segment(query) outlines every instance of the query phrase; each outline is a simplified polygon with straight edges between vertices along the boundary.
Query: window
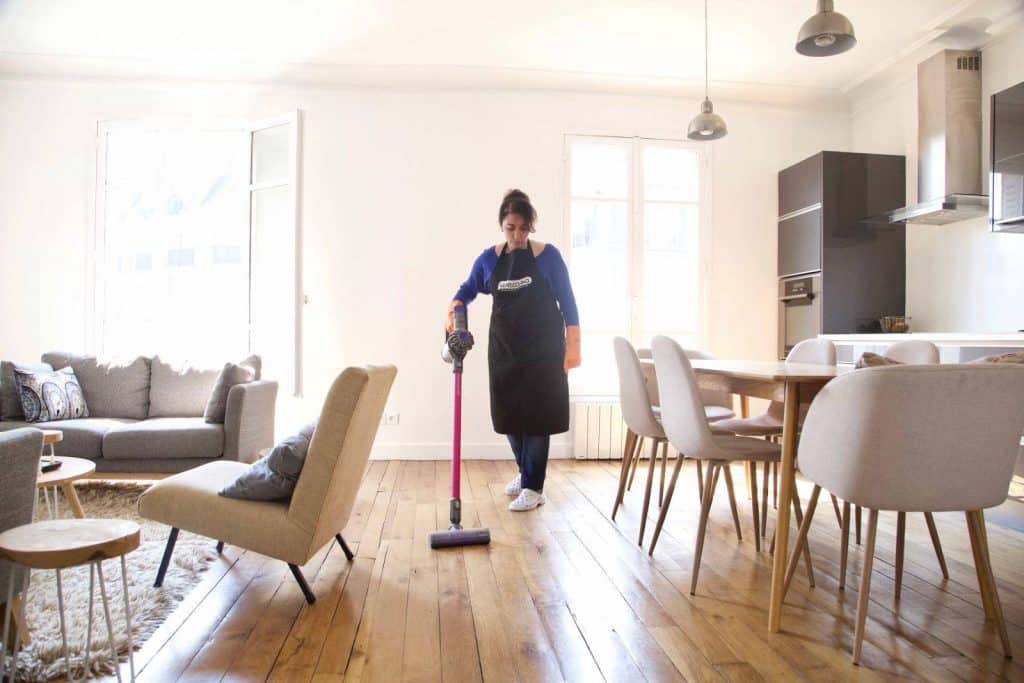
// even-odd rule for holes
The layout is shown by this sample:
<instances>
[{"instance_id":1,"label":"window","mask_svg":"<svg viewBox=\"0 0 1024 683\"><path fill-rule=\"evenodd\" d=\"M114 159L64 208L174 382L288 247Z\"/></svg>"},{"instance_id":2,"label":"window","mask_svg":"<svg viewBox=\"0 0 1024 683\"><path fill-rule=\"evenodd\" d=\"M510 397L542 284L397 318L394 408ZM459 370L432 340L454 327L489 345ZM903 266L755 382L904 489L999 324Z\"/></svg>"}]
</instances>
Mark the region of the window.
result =
<instances>
[{"instance_id":1,"label":"window","mask_svg":"<svg viewBox=\"0 0 1024 683\"><path fill-rule=\"evenodd\" d=\"M210 127L139 123L105 123L99 127L95 341L99 352L113 355L164 354L213 365L254 352L264 355L265 372L288 388L299 367L297 351L296 178L297 114L256 126L244 124Z\"/></svg>"},{"instance_id":2,"label":"window","mask_svg":"<svg viewBox=\"0 0 1024 683\"><path fill-rule=\"evenodd\" d=\"M648 346L653 335L668 334L685 346L695 345L699 338L701 250L701 205L706 188L703 180L704 150L682 142L653 139L567 136L567 220L570 230L570 271L580 311L585 363L571 377L573 395L617 395L618 382L612 347L614 336L625 336L637 347Z\"/></svg>"}]
</instances>

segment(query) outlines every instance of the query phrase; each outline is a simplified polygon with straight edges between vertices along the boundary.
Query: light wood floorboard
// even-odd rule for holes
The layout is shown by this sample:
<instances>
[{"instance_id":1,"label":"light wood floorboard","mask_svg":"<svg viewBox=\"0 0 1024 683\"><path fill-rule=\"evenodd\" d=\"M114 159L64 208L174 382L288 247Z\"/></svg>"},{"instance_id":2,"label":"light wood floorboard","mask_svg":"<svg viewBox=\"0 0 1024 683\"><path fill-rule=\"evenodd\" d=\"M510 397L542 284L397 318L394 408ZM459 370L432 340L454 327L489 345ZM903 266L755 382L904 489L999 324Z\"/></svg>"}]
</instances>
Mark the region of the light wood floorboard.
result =
<instances>
[{"instance_id":1,"label":"light wood floorboard","mask_svg":"<svg viewBox=\"0 0 1024 683\"><path fill-rule=\"evenodd\" d=\"M951 578L942 579L923 517L908 514L902 599L893 601L896 514L881 513L861 667L849 663L863 549L851 542L846 590L839 592L839 528L829 508L820 506L809 535L817 586L811 589L801 563L788 596L779 635L766 631L771 555L754 550L750 501L737 487L744 541L737 541L726 496L718 495L712 507L696 597L688 595L698 513L694 466L686 464L655 556L646 555L653 524L649 523L644 548L637 547L643 486L628 491L615 523L609 519L619 474L619 462L551 461L546 489L547 504L530 513L510 513L502 488L516 471L511 461L469 461L463 465L463 524L491 528L492 546L431 551L427 535L448 524L448 462L371 462L344 534L357 557L349 563L335 543L324 548L303 569L318 599L307 606L284 563L228 546L188 597L137 653L136 664L144 681L447 681L872 681L905 680L1024 681L1024 662L1004 659L995 625L985 621L963 514L936 514ZM990 523L988 529L993 565L1013 647L1024 658L1024 533ZM810 486L800 481L801 497L806 501ZM768 534L774 530L774 513L769 513Z\"/></svg>"}]
</instances>

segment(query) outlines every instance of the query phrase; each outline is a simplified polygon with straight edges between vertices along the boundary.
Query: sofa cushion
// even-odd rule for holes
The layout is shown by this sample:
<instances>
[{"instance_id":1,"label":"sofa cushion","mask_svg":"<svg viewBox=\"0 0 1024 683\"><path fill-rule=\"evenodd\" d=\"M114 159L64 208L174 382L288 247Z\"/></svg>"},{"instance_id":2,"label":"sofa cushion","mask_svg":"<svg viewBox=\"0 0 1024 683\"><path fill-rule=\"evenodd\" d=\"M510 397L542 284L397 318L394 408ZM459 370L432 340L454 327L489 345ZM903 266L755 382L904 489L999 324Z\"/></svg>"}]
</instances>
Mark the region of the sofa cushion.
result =
<instances>
[{"instance_id":1,"label":"sofa cushion","mask_svg":"<svg viewBox=\"0 0 1024 683\"><path fill-rule=\"evenodd\" d=\"M0 432L21 427L33 427L41 429L53 429L62 430L63 440L55 445L55 454L96 460L102 456L102 446L104 435L111 430L132 425L136 421L125 419L116 419L91 417L81 419L36 423L16 422L12 421L0 422Z\"/></svg>"},{"instance_id":2,"label":"sofa cushion","mask_svg":"<svg viewBox=\"0 0 1024 683\"><path fill-rule=\"evenodd\" d=\"M217 379L219 370L197 368L185 363L170 363L156 355L152 360L149 396L149 417L197 417L202 416Z\"/></svg>"},{"instance_id":3,"label":"sofa cushion","mask_svg":"<svg viewBox=\"0 0 1024 683\"><path fill-rule=\"evenodd\" d=\"M43 355L42 360L57 369L70 365L76 374L92 416L113 418L146 419L149 411L150 369L151 359L141 356L131 360L117 360L99 359L94 356L82 356L60 352L50 352Z\"/></svg>"},{"instance_id":4,"label":"sofa cushion","mask_svg":"<svg viewBox=\"0 0 1024 683\"><path fill-rule=\"evenodd\" d=\"M228 395L233 386L255 380L255 370L249 366L230 363L226 363L218 376L205 408L204 417L206 422L223 424L225 420Z\"/></svg>"},{"instance_id":5,"label":"sofa cushion","mask_svg":"<svg viewBox=\"0 0 1024 683\"><path fill-rule=\"evenodd\" d=\"M215 458L222 455L224 442L223 425L205 423L202 417L170 417L166 418L152 418L109 431L103 438L103 455L104 459L186 458Z\"/></svg>"},{"instance_id":6,"label":"sofa cushion","mask_svg":"<svg viewBox=\"0 0 1024 683\"><path fill-rule=\"evenodd\" d=\"M25 421L33 423L74 419L89 417L88 408L72 367L66 367L56 371L45 371L35 372L15 364L14 375L19 389Z\"/></svg>"},{"instance_id":7,"label":"sofa cushion","mask_svg":"<svg viewBox=\"0 0 1024 683\"><path fill-rule=\"evenodd\" d=\"M19 390L14 374L14 365L33 372L50 371L54 369L49 363L16 363L9 361L0 361L0 420L24 421L24 417Z\"/></svg>"}]
</instances>

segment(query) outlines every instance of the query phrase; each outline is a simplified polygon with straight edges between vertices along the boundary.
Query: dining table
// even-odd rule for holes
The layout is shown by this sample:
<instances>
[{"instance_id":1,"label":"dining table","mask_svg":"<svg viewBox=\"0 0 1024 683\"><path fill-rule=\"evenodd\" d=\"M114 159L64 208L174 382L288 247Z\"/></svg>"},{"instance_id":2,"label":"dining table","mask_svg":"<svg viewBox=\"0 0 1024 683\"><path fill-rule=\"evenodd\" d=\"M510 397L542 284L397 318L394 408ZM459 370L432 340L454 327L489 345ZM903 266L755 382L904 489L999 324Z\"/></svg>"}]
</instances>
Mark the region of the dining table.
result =
<instances>
[{"instance_id":1,"label":"dining table","mask_svg":"<svg viewBox=\"0 0 1024 683\"><path fill-rule=\"evenodd\" d=\"M790 520L794 494L796 449L800 405L811 401L818 391L834 378L853 369L848 366L832 366L781 361L737 360L691 360L700 388L729 392L742 396L765 399L782 403L784 409L775 548L773 559L768 620L769 631L774 633L780 630L785 575L788 561ZM644 359L641 364L649 381L655 377L654 361Z\"/></svg>"}]
</instances>

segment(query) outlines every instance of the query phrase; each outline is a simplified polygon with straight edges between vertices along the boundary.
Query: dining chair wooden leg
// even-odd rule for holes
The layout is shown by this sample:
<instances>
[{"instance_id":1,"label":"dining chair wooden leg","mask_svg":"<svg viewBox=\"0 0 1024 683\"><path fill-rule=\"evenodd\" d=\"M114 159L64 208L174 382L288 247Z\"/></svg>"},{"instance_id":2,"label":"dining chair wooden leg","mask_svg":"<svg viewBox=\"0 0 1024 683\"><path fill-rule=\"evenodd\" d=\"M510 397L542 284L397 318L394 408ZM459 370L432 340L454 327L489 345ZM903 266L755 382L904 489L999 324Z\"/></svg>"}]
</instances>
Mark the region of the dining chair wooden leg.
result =
<instances>
[{"instance_id":1,"label":"dining chair wooden leg","mask_svg":"<svg viewBox=\"0 0 1024 683\"><path fill-rule=\"evenodd\" d=\"M695 595L709 513L714 491L718 478L718 471L722 465L714 462L709 462L702 502L693 563L690 594Z\"/></svg>"},{"instance_id":2,"label":"dining chair wooden leg","mask_svg":"<svg viewBox=\"0 0 1024 683\"><path fill-rule=\"evenodd\" d=\"M766 531L768 512L768 501L770 473L772 462L766 461L763 468L762 487L761 514L761 520L760 533L763 539L766 535Z\"/></svg>"},{"instance_id":3,"label":"dining chair wooden leg","mask_svg":"<svg viewBox=\"0 0 1024 683\"><path fill-rule=\"evenodd\" d=\"M1012 658L1012 653L1004 616L998 594L987 541L987 533L985 526L984 514L982 510L967 511L968 525L973 524L975 528L975 537L978 542L978 556L981 561L981 568L978 572L981 582L989 596L992 612L991 618L995 621L1000 637L1005 658Z\"/></svg>"},{"instance_id":4,"label":"dining chair wooden leg","mask_svg":"<svg viewBox=\"0 0 1024 683\"><path fill-rule=\"evenodd\" d=\"M979 585L979 590L986 619L994 619L995 612L992 604L990 595L983 577L983 566L984 562L981 556L981 551L982 545L980 540L977 536L977 528L972 519L970 512L965 512L968 530L976 573Z\"/></svg>"},{"instance_id":5,"label":"dining chair wooden leg","mask_svg":"<svg viewBox=\"0 0 1024 683\"><path fill-rule=\"evenodd\" d=\"M783 601L788 591L802 552L807 545L807 538L808 534L816 508L821 488L820 486L815 485L812 491L807 510L800 525L798 535L787 568L783 588Z\"/></svg>"},{"instance_id":6,"label":"dining chair wooden leg","mask_svg":"<svg viewBox=\"0 0 1024 683\"><path fill-rule=\"evenodd\" d=\"M679 454L670 479L669 484L658 518L654 531L649 549L649 555L653 555L653 552L661 533L663 525L667 516L678 478L685 459L682 454ZM699 481L698 484L703 483Z\"/></svg>"},{"instance_id":7,"label":"dining chair wooden leg","mask_svg":"<svg viewBox=\"0 0 1024 683\"><path fill-rule=\"evenodd\" d=\"M798 525L802 524L803 516L802 507L800 501L798 489L796 485L795 476L792 485L792 497L795 519ZM802 551L805 561L808 577L809 586L813 588L815 585L811 555L810 556L809 548L805 545ZM796 549L794 549L794 556L796 553Z\"/></svg>"},{"instance_id":8,"label":"dining chair wooden leg","mask_svg":"<svg viewBox=\"0 0 1024 683\"><path fill-rule=\"evenodd\" d=\"M778 462L773 462L772 465L773 486L772 491L772 505L774 509L778 509L778 486L779 464Z\"/></svg>"},{"instance_id":9,"label":"dining chair wooden leg","mask_svg":"<svg viewBox=\"0 0 1024 683\"><path fill-rule=\"evenodd\" d=\"M861 572L861 580L856 619L852 660L855 665L859 665L860 661L863 640L870 595L871 578L875 547L879 511L872 509L869 512L867 539Z\"/></svg>"},{"instance_id":10,"label":"dining chair wooden leg","mask_svg":"<svg viewBox=\"0 0 1024 683\"><path fill-rule=\"evenodd\" d=\"M842 517L837 497L833 494L830 494L831 501L833 505L834 510L839 527L842 528Z\"/></svg>"},{"instance_id":11,"label":"dining chair wooden leg","mask_svg":"<svg viewBox=\"0 0 1024 683\"><path fill-rule=\"evenodd\" d=\"M948 579L949 575L941 543L934 520L932 512L925 512L924 515L934 549L944 579Z\"/></svg>"},{"instance_id":12,"label":"dining chair wooden leg","mask_svg":"<svg viewBox=\"0 0 1024 683\"><path fill-rule=\"evenodd\" d=\"M662 464L659 488L659 498L658 502L659 508L663 504L665 489L665 478L667 466L668 445L668 441L664 440L662 443Z\"/></svg>"},{"instance_id":13,"label":"dining chair wooden leg","mask_svg":"<svg viewBox=\"0 0 1024 683\"><path fill-rule=\"evenodd\" d=\"M754 464L750 461L743 461L745 479L744 484L744 490L748 492L751 490L750 488L751 466ZM752 501L756 501L756 494L751 499Z\"/></svg>"},{"instance_id":14,"label":"dining chair wooden leg","mask_svg":"<svg viewBox=\"0 0 1024 683\"><path fill-rule=\"evenodd\" d=\"M698 502L702 502L703 498L704 481L702 461L698 459L696 462L697 475L698 497Z\"/></svg>"},{"instance_id":15,"label":"dining chair wooden leg","mask_svg":"<svg viewBox=\"0 0 1024 683\"><path fill-rule=\"evenodd\" d=\"M757 471L756 462L752 461L746 461L749 466L748 472L750 477L749 482L749 487L751 498L751 504L754 534L755 548L755 552L760 552L761 548L760 520L757 484Z\"/></svg>"},{"instance_id":16,"label":"dining chair wooden leg","mask_svg":"<svg viewBox=\"0 0 1024 683\"><path fill-rule=\"evenodd\" d=\"M742 534L737 505L735 497L733 481L732 482L730 462L720 466L720 468L724 473L731 511L738 540L742 542Z\"/></svg>"},{"instance_id":17,"label":"dining chair wooden leg","mask_svg":"<svg viewBox=\"0 0 1024 683\"><path fill-rule=\"evenodd\" d=\"M855 525L856 529L855 538L856 545L862 545L862 509L859 505L855 507Z\"/></svg>"},{"instance_id":18,"label":"dining chair wooden leg","mask_svg":"<svg viewBox=\"0 0 1024 683\"><path fill-rule=\"evenodd\" d=\"M657 457L658 441L652 438L650 450L650 458L647 481L645 490L641 520L638 538L638 545L642 545L652 491L655 470L657 465Z\"/></svg>"},{"instance_id":19,"label":"dining chair wooden leg","mask_svg":"<svg viewBox=\"0 0 1024 683\"><path fill-rule=\"evenodd\" d=\"M901 594L903 569L904 569L905 539L906 513L900 510L897 514L897 531L895 555L894 599L899 602Z\"/></svg>"},{"instance_id":20,"label":"dining chair wooden leg","mask_svg":"<svg viewBox=\"0 0 1024 683\"><path fill-rule=\"evenodd\" d=\"M848 558L851 515L851 504L847 501L843 501L843 509L841 533L841 551L839 581L839 590L844 592Z\"/></svg>"},{"instance_id":21,"label":"dining chair wooden leg","mask_svg":"<svg viewBox=\"0 0 1024 683\"><path fill-rule=\"evenodd\" d=\"M642 453L645 437L638 436L635 447L632 465L631 466L631 470L627 486L627 490L631 490L631 488Z\"/></svg>"},{"instance_id":22,"label":"dining chair wooden leg","mask_svg":"<svg viewBox=\"0 0 1024 683\"><path fill-rule=\"evenodd\" d=\"M637 438L636 434L630 430L627 430L617 493L613 506L611 517L612 521L616 518L617 511L623 500L628 476L633 458L633 454Z\"/></svg>"}]
</instances>

